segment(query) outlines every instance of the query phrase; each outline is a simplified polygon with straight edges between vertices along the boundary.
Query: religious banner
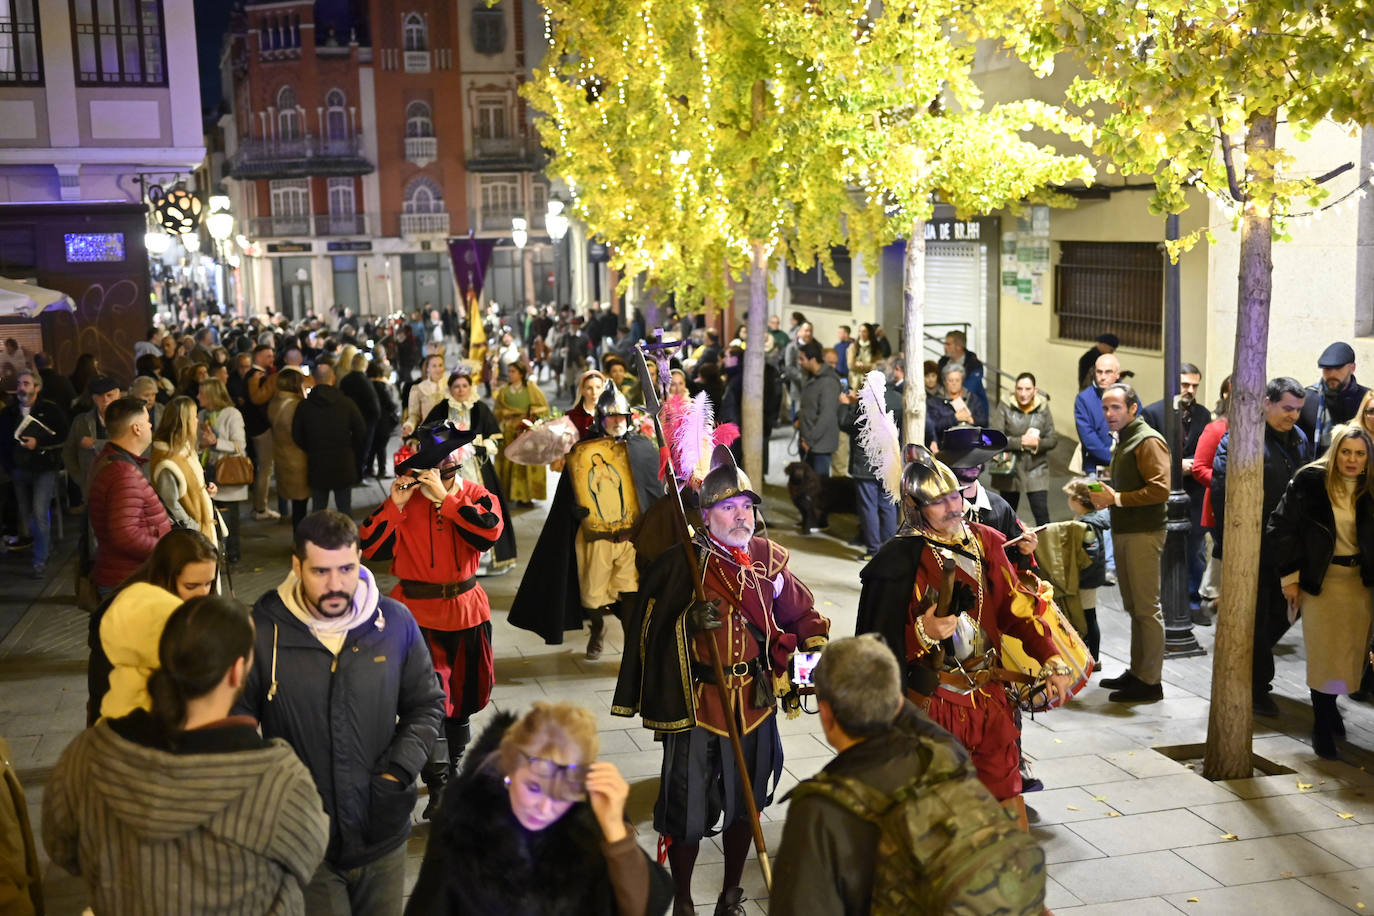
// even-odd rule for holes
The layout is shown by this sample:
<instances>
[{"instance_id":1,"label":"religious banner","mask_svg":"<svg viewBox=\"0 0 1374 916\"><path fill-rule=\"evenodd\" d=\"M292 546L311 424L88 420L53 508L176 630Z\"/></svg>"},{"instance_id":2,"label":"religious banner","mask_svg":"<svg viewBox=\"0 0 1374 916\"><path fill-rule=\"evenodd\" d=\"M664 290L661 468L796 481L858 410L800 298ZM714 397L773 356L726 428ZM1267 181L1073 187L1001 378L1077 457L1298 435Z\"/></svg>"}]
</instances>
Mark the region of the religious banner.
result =
<instances>
[{"instance_id":1,"label":"religious banner","mask_svg":"<svg viewBox=\"0 0 1374 916\"><path fill-rule=\"evenodd\" d=\"M448 241L454 277L463 300L467 301L470 294L473 298L480 299L485 280L485 276L491 261L493 251L497 243L497 239L477 239L470 233L468 238L455 238Z\"/></svg>"},{"instance_id":2,"label":"religious banner","mask_svg":"<svg viewBox=\"0 0 1374 916\"><path fill-rule=\"evenodd\" d=\"M588 512L581 522L583 536L588 540L606 539L629 533L639 519L640 509L627 447L623 442L607 437L600 437L580 442L568 453L564 473L569 475L576 503Z\"/></svg>"}]
</instances>

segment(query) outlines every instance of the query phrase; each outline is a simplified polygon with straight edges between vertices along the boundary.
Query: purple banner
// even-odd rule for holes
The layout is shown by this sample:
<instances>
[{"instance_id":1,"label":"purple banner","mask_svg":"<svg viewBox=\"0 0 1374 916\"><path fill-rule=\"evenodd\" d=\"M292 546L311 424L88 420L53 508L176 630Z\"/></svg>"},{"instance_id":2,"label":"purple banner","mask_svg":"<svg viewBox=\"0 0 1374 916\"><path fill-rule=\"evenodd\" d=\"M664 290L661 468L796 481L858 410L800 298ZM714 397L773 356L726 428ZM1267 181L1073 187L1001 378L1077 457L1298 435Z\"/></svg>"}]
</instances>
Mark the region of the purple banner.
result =
<instances>
[{"instance_id":1,"label":"purple banner","mask_svg":"<svg viewBox=\"0 0 1374 916\"><path fill-rule=\"evenodd\" d=\"M471 237L463 239L450 239L448 243L454 276L463 300L467 301L470 293L473 298L480 298L485 278L497 240L477 239Z\"/></svg>"}]
</instances>

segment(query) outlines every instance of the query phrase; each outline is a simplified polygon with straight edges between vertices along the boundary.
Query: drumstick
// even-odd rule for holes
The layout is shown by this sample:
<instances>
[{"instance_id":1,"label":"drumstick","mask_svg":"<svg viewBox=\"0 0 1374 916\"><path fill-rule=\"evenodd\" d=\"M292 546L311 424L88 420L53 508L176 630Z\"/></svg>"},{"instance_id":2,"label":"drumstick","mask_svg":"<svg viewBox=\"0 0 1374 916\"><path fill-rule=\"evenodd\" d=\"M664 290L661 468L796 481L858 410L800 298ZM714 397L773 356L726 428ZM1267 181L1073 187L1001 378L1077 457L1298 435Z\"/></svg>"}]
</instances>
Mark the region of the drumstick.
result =
<instances>
[{"instance_id":1,"label":"drumstick","mask_svg":"<svg viewBox=\"0 0 1374 916\"><path fill-rule=\"evenodd\" d=\"M1024 530L1022 534L1005 542L1005 545L1011 545L1023 540L1026 534L1037 533L1050 526L1048 522L1047 524Z\"/></svg>"}]
</instances>

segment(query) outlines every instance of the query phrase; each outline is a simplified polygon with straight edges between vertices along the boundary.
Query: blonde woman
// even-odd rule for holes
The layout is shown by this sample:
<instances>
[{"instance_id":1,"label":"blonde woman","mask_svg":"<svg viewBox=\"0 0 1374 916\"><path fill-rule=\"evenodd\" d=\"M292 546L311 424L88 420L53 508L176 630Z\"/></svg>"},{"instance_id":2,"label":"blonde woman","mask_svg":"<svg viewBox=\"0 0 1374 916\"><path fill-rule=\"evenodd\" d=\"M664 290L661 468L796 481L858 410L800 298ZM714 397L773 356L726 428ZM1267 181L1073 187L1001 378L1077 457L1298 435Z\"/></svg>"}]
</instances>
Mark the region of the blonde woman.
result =
<instances>
[{"instance_id":1,"label":"blonde woman","mask_svg":"<svg viewBox=\"0 0 1374 916\"><path fill-rule=\"evenodd\" d=\"M1337 759L1336 739L1346 735L1336 698L1358 688L1374 621L1371 609L1371 588L1374 584L1374 493L1371 489L1370 461L1374 451L1374 441L1361 425L1352 424L1333 428L1331 445L1325 457L1298 470L1267 522L1261 561L1275 564L1291 620L1302 613L1307 675L1314 715L1313 748L1324 759Z\"/></svg>"},{"instance_id":2,"label":"blonde woman","mask_svg":"<svg viewBox=\"0 0 1374 916\"><path fill-rule=\"evenodd\" d=\"M201 408L199 441L202 463L213 480L218 464L223 458L235 455L246 456L247 440L244 420L239 410L234 407L224 384L217 379L209 378L199 384L198 399ZM245 485L217 486L214 503L224 518L228 529L224 541L226 563L238 563L240 556L240 506L249 499L249 487Z\"/></svg>"},{"instance_id":3,"label":"blonde woman","mask_svg":"<svg viewBox=\"0 0 1374 916\"><path fill-rule=\"evenodd\" d=\"M401 435L403 439L411 436L416 428L423 423L425 417L439 404L446 400L447 392L443 380L445 369L444 358L439 355L431 355L425 358L423 369L424 378L412 386L408 395L406 409L402 420Z\"/></svg>"},{"instance_id":4,"label":"blonde woman","mask_svg":"<svg viewBox=\"0 0 1374 916\"><path fill-rule=\"evenodd\" d=\"M444 792L440 817L434 822L421 870L406 910L407 914L507 913L576 913L588 916L647 916L666 912L674 895L669 875L639 848L624 810L630 787L613 764L596 759L599 748L595 716L574 704L537 702L520 720L508 713L498 714L464 756L465 768Z\"/></svg>"},{"instance_id":5,"label":"blonde woman","mask_svg":"<svg viewBox=\"0 0 1374 916\"><path fill-rule=\"evenodd\" d=\"M212 499L217 495L217 484L205 480L197 449L199 429L196 403L189 397L179 396L170 401L155 432L151 449L150 477L159 496L173 521L181 527L200 531L214 546L219 544L221 524L217 518Z\"/></svg>"},{"instance_id":6,"label":"blonde woman","mask_svg":"<svg viewBox=\"0 0 1374 916\"><path fill-rule=\"evenodd\" d=\"M542 466L526 466L509 461L505 456L505 450L526 428L523 420L544 418L549 415L549 406L543 392L527 378L527 370L522 363L513 363L507 368L508 383L496 390L494 398L494 414L501 427L503 438L496 464L502 491L519 506L530 507L535 499L546 499L546 468Z\"/></svg>"},{"instance_id":7,"label":"blonde woman","mask_svg":"<svg viewBox=\"0 0 1374 916\"><path fill-rule=\"evenodd\" d=\"M292 432L296 409L304 400L306 376L295 370L284 370L276 375L276 392L267 409L273 440L274 467L279 499L291 501L291 517L292 531L307 514L311 492L308 481L308 459L306 454L295 442Z\"/></svg>"}]
</instances>

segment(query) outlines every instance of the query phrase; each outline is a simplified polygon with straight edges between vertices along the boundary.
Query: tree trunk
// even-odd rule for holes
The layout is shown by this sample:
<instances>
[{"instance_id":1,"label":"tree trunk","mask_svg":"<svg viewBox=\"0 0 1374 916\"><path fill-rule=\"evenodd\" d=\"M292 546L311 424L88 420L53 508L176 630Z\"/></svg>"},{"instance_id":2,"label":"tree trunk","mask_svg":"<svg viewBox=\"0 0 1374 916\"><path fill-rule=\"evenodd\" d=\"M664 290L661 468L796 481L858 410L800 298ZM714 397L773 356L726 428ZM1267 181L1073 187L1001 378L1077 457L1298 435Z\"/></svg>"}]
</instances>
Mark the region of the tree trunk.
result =
<instances>
[{"instance_id":1,"label":"tree trunk","mask_svg":"<svg viewBox=\"0 0 1374 916\"><path fill-rule=\"evenodd\" d=\"M767 257L763 243L756 241L753 245L753 261L750 278L750 302L747 320L747 337L743 367L741 416L742 452L745 472L757 488L762 488L765 469L763 465L763 438L767 433L764 421L764 367L765 361L764 342L767 331Z\"/></svg>"},{"instance_id":2,"label":"tree trunk","mask_svg":"<svg viewBox=\"0 0 1374 916\"><path fill-rule=\"evenodd\" d=\"M1246 207L1242 221L1235 353L1232 380L1226 489L1222 594L1218 616L1204 773L1208 780L1246 778L1252 776L1252 652L1262 529L1264 397L1266 382L1266 358L1272 285L1272 218L1267 209ZM1261 152L1273 149L1276 127L1275 115L1254 115L1246 142L1249 162L1261 162Z\"/></svg>"},{"instance_id":3,"label":"tree trunk","mask_svg":"<svg viewBox=\"0 0 1374 916\"><path fill-rule=\"evenodd\" d=\"M915 219L908 237L904 265L904 335L905 383L903 401L903 443L925 444L924 434L926 410L923 364L925 297L925 219Z\"/></svg>"}]
</instances>

